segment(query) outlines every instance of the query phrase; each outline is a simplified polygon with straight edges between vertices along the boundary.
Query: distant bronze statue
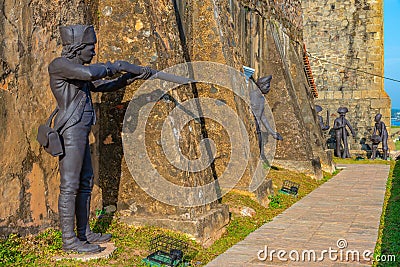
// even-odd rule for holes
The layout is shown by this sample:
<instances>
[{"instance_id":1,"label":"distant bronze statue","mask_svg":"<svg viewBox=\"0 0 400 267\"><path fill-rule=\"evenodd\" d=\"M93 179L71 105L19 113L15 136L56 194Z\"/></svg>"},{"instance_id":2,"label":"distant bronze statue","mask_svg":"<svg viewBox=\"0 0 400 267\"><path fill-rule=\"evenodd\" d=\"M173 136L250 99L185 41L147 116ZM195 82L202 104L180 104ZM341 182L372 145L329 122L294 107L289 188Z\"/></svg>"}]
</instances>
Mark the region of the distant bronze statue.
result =
<instances>
[{"instance_id":1,"label":"distant bronze statue","mask_svg":"<svg viewBox=\"0 0 400 267\"><path fill-rule=\"evenodd\" d=\"M340 117L335 119L333 129L335 130L336 142L336 148L335 152L337 157L346 158L350 158L350 155L348 145L347 136L349 136L349 132L347 131L346 126L349 128L352 134L353 138L355 138L355 133L352 127L349 122L345 117L345 115L348 111L349 110L345 107L340 107L337 112L340 114ZM341 152L341 145L343 141L343 152Z\"/></svg>"},{"instance_id":2,"label":"distant bronze statue","mask_svg":"<svg viewBox=\"0 0 400 267\"><path fill-rule=\"evenodd\" d=\"M318 105L315 105L315 108L317 113L318 120L320 127L323 131L325 131L329 130L330 126L329 125L329 111L327 111L327 116L326 120L327 122L328 123L324 124L323 117L320 115L318 113L322 111L322 107Z\"/></svg>"},{"instance_id":3,"label":"distant bronze statue","mask_svg":"<svg viewBox=\"0 0 400 267\"><path fill-rule=\"evenodd\" d=\"M383 157L384 161L385 160L387 159L388 151L388 142L387 144L388 138L388 134L385 123L381 121L382 116L381 114L377 114L375 117L375 125L373 133L373 136L379 136L382 143ZM373 156L374 155L376 155L377 145L375 149L375 154L373 152Z\"/></svg>"},{"instance_id":4,"label":"distant bronze statue","mask_svg":"<svg viewBox=\"0 0 400 267\"><path fill-rule=\"evenodd\" d=\"M149 78L153 73L150 68L137 66L124 61L90 64L95 54L96 35L93 26L83 25L60 26L60 31L63 48L61 57L55 58L48 67L50 78L50 87L57 101L59 111L55 119L55 124L64 123L60 131L64 147L64 154L59 157L60 185L60 192L58 205L62 235L63 249L67 251L86 252L98 252L102 249L98 244L111 240L111 234L92 233L88 223L89 217L91 193L93 186L93 172L88 138L90 130L96 119L91 97L91 91L98 92L105 92L114 91L124 87L136 80ZM113 76L127 70L127 67L136 68L140 74L126 73L112 80L102 80L102 78ZM75 218L77 235L74 231L75 225Z\"/></svg>"},{"instance_id":5,"label":"distant bronze statue","mask_svg":"<svg viewBox=\"0 0 400 267\"><path fill-rule=\"evenodd\" d=\"M254 114L256 122L256 129L259 143L260 155L263 159L265 157L263 149L263 145L262 134L260 124L264 125L267 131L271 134L274 139L279 140L283 140L282 136L277 132L274 131L270 125L264 113L264 109L265 99L263 95L266 95L270 90L270 82L272 78L272 74L268 76L259 78L256 82L251 75L251 79L254 81L257 86L257 88L253 88L251 85L250 97L250 101L252 110ZM261 90L261 95L260 93Z\"/></svg>"}]
</instances>

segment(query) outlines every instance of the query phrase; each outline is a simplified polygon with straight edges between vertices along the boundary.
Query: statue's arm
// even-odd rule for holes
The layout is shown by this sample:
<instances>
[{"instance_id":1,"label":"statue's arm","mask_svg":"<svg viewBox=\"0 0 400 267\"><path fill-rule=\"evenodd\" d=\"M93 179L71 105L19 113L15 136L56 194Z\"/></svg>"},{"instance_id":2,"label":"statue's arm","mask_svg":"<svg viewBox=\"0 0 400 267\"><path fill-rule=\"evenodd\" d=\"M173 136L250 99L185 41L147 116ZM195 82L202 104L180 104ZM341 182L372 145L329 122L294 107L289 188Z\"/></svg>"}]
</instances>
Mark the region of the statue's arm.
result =
<instances>
[{"instance_id":1,"label":"statue's arm","mask_svg":"<svg viewBox=\"0 0 400 267\"><path fill-rule=\"evenodd\" d=\"M117 78L110 80L106 80L100 79L93 82L94 87L90 89L92 90L90 91L97 92L110 92L115 91L124 87L125 87L131 83L132 76L134 76L134 74L128 73L122 75Z\"/></svg>"},{"instance_id":2,"label":"statue's arm","mask_svg":"<svg viewBox=\"0 0 400 267\"><path fill-rule=\"evenodd\" d=\"M346 120L346 123L350 130L354 138L356 135L356 134L354 130L350 124L348 120Z\"/></svg>"},{"instance_id":3,"label":"statue's arm","mask_svg":"<svg viewBox=\"0 0 400 267\"><path fill-rule=\"evenodd\" d=\"M65 58L61 57L54 60L49 66L49 73L65 79L79 80L84 81L94 81L108 76L112 76L119 71L114 67L112 63L103 64L99 63L87 65L83 65L74 63Z\"/></svg>"},{"instance_id":4,"label":"statue's arm","mask_svg":"<svg viewBox=\"0 0 400 267\"><path fill-rule=\"evenodd\" d=\"M319 125L321 126L319 127L323 130L326 130L327 129L325 125L324 124L322 116L318 115L317 116ZM329 126L328 127L329 129Z\"/></svg>"},{"instance_id":5,"label":"statue's arm","mask_svg":"<svg viewBox=\"0 0 400 267\"><path fill-rule=\"evenodd\" d=\"M386 126L384 122L380 122L382 123L382 136L386 135L387 137L388 135L388 134Z\"/></svg>"},{"instance_id":6,"label":"statue's arm","mask_svg":"<svg viewBox=\"0 0 400 267\"><path fill-rule=\"evenodd\" d=\"M283 138L279 133L274 131L270 125L268 121L268 120L264 114L262 114L260 119L263 124L268 131L273 137L274 139L279 140L283 140Z\"/></svg>"},{"instance_id":7,"label":"statue's arm","mask_svg":"<svg viewBox=\"0 0 400 267\"><path fill-rule=\"evenodd\" d=\"M270 125L267 118L264 113L264 104L265 100L263 94L262 96L261 92L255 91L258 89L250 91L251 110L255 117L258 123L262 123L270 134L272 135L274 139L281 140L283 140L282 136L277 132L274 131Z\"/></svg>"},{"instance_id":8,"label":"statue's arm","mask_svg":"<svg viewBox=\"0 0 400 267\"><path fill-rule=\"evenodd\" d=\"M115 91L124 87L130 84L134 81L140 79L146 80L147 79L152 76L153 72L151 71L153 70L148 67L141 67L141 73L137 74L129 72L124 74L117 78L112 80L97 80L93 82L94 88L91 89L91 91L98 92L108 92Z\"/></svg>"}]
</instances>

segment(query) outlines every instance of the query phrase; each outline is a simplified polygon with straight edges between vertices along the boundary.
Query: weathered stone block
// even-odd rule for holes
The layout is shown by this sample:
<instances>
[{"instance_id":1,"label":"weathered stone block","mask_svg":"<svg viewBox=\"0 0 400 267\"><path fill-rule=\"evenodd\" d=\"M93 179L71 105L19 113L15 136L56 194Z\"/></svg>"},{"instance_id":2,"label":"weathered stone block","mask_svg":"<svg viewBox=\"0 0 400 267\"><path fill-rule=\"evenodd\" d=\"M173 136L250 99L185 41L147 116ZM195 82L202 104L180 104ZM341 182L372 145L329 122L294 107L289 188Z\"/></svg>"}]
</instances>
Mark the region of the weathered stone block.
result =
<instances>
[{"instance_id":1,"label":"weathered stone block","mask_svg":"<svg viewBox=\"0 0 400 267\"><path fill-rule=\"evenodd\" d=\"M353 91L352 94L352 98L355 99L360 99L362 97L362 93L359 91Z\"/></svg>"},{"instance_id":2,"label":"weathered stone block","mask_svg":"<svg viewBox=\"0 0 400 267\"><path fill-rule=\"evenodd\" d=\"M272 181L272 179L265 179L262 184L256 189L255 194L259 203L267 208L270 201L268 197L274 193Z\"/></svg>"},{"instance_id":3,"label":"weathered stone block","mask_svg":"<svg viewBox=\"0 0 400 267\"><path fill-rule=\"evenodd\" d=\"M346 99L352 99L353 95L353 92L351 91L344 91L343 94L343 98Z\"/></svg>"},{"instance_id":4,"label":"weathered stone block","mask_svg":"<svg viewBox=\"0 0 400 267\"><path fill-rule=\"evenodd\" d=\"M144 225L149 225L166 228L189 234L196 238L197 241L201 243L206 247L210 245L220 237L225 231L225 227L229 221L229 210L227 205L221 204L200 216L192 219L184 219L171 216L158 217L142 216L120 216L121 221L131 225L135 225L139 226Z\"/></svg>"},{"instance_id":5,"label":"weathered stone block","mask_svg":"<svg viewBox=\"0 0 400 267\"><path fill-rule=\"evenodd\" d=\"M389 110L386 107L381 109L380 108L379 113L383 114L382 115L382 119L383 117L386 121L390 121L391 117L391 111Z\"/></svg>"},{"instance_id":6,"label":"weathered stone block","mask_svg":"<svg viewBox=\"0 0 400 267\"><path fill-rule=\"evenodd\" d=\"M333 98L336 99L342 99L343 97L343 92L337 91L335 92L333 92Z\"/></svg>"},{"instance_id":7,"label":"weathered stone block","mask_svg":"<svg viewBox=\"0 0 400 267\"><path fill-rule=\"evenodd\" d=\"M370 99L379 98L381 95L381 91L379 90L362 90L361 93L362 99Z\"/></svg>"},{"instance_id":8,"label":"weathered stone block","mask_svg":"<svg viewBox=\"0 0 400 267\"><path fill-rule=\"evenodd\" d=\"M389 105L390 107L390 100L388 99L372 99L371 102L371 108L383 109L388 107Z\"/></svg>"}]
</instances>

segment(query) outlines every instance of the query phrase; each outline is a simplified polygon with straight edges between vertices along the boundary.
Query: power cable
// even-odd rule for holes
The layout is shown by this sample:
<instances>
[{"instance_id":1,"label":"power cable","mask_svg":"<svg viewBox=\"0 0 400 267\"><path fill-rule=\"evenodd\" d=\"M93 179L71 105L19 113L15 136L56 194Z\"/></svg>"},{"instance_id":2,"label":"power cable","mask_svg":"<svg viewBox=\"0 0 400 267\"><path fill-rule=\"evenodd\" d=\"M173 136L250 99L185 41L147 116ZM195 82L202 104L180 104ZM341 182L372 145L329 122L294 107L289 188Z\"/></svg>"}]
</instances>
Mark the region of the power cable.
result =
<instances>
[{"instance_id":1,"label":"power cable","mask_svg":"<svg viewBox=\"0 0 400 267\"><path fill-rule=\"evenodd\" d=\"M310 52L306 51L307 55L311 58L315 59L331 64L343 67L347 69L349 69L360 72L370 75L378 77L400 83L400 80L395 79L391 78L376 74L372 73L362 70L346 66L342 65L338 63L332 62L328 60L319 58L320 57L313 56Z\"/></svg>"}]
</instances>

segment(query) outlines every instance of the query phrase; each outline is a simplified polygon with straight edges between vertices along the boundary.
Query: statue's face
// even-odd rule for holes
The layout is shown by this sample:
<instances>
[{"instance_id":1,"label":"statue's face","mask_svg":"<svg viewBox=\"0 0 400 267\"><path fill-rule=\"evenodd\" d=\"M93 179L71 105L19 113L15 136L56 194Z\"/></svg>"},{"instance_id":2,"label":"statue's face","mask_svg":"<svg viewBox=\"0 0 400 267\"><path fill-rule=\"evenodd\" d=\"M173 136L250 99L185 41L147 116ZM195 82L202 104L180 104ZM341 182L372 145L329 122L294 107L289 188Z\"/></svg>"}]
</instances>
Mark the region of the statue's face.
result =
<instances>
[{"instance_id":1,"label":"statue's face","mask_svg":"<svg viewBox=\"0 0 400 267\"><path fill-rule=\"evenodd\" d=\"M82 50L81 49L79 54L78 52L78 55L80 59L83 63L83 64L87 64L91 63L92 60L95 55L96 55L95 50L95 45L93 44L87 44Z\"/></svg>"},{"instance_id":2,"label":"statue's face","mask_svg":"<svg viewBox=\"0 0 400 267\"><path fill-rule=\"evenodd\" d=\"M263 94L267 94L269 92L270 88L270 82L266 82L266 83L261 84L260 89Z\"/></svg>"}]
</instances>

